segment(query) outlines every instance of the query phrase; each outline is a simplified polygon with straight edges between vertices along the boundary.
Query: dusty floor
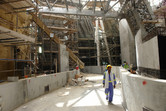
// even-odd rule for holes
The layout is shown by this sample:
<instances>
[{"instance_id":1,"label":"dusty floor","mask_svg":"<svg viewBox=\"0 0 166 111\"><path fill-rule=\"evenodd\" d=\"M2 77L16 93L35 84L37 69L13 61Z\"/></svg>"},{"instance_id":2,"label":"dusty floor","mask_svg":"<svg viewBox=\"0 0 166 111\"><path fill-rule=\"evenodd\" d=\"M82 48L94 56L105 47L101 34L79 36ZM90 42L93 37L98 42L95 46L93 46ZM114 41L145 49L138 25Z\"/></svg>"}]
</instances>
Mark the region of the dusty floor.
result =
<instances>
[{"instance_id":1,"label":"dusty floor","mask_svg":"<svg viewBox=\"0 0 166 111\"><path fill-rule=\"evenodd\" d=\"M114 93L113 104L108 104L108 103L105 98L104 88L102 86L102 75L91 74L87 74L89 75L83 76L90 81L84 83L84 85L80 86L67 86L51 92L48 94L44 95L29 102L25 104L14 110L15 111L124 111L124 110L121 104L121 99L120 84L117 85L116 89L114 89Z\"/></svg>"}]
</instances>

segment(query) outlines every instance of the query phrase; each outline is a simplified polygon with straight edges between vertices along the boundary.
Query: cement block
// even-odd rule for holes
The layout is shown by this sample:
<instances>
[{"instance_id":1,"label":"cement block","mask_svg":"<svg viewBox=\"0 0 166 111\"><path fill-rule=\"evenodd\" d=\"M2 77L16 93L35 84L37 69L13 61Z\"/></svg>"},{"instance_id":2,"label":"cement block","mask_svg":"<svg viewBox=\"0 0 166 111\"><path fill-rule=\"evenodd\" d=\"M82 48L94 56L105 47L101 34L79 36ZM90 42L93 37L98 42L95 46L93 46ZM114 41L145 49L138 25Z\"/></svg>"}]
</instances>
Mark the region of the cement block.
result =
<instances>
[{"instance_id":1,"label":"cement block","mask_svg":"<svg viewBox=\"0 0 166 111\"><path fill-rule=\"evenodd\" d=\"M15 76L17 77L8 77L8 81L11 82L15 82L19 80L19 77Z\"/></svg>"}]
</instances>

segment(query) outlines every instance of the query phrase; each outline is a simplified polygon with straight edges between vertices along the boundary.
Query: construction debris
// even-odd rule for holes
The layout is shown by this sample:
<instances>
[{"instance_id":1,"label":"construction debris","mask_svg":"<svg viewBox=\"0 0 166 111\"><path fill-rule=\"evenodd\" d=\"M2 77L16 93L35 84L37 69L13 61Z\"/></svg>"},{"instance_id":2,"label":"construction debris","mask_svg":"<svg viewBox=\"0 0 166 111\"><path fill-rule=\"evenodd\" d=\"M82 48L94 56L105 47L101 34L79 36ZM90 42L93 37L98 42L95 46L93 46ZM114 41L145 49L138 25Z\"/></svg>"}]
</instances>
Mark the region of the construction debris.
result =
<instances>
[{"instance_id":1,"label":"construction debris","mask_svg":"<svg viewBox=\"0 0 166 111\"><path fill-rule=\"evenodd\" d=\"M84 76L80 74L76 74L74 79L70 78L68 80L67 86L72 85L70 86L75 86L80 85L80 86L84 85L85 82L89 81L87 78L86 80Z\"/></svg>"}]
</instances>

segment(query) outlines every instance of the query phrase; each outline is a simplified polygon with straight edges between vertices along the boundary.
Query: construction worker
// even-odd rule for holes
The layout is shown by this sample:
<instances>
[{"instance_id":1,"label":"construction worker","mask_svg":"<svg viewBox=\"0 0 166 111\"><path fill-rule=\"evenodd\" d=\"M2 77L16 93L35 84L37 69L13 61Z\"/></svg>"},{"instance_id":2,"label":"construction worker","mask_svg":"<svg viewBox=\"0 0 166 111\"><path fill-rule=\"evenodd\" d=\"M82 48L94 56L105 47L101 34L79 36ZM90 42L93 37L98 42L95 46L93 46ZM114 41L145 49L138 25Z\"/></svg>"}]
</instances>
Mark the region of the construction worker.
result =
<instances>
[{"instance_id":1,"label":"construction worker","mask_svg":"<svg viewBox=\"0 0 166 111\"><path fill-rule=\"evenodd\" d=\"M107 67L106 65L105 71L107 71Z\"/></svg>"},{"instance_id":2,"label":"construction worker","mask_svg":"<svg viewBox=\"0 0 166 111\"><path fill-rule=\"evenodd\" d=\"M126 61L124 59L122 66L123 68L126 64Z\"/></svg>"},{"instance_id":3,"label":"construction worker","mask_svg":"<svg viewBox=\"0 0 166 111\"><path fill-rule=\"evenodd\" d=\"M124 68L128 70L129 70L129 66L127 62L125 60L122 66Z\"/></svg>"},{"instance_id":4,"label":"construction worker","mask_svg":"<svg viewBox=\"0 0 166 111\"><path fill-rule=\"evenodd\" d=\"M107 71L104 72L103 81L103 87L105 87L106 101L107 99L109 103L112 103L113 97L113 90L116 86L116 81L115 74L111 73L111 70L112 66L111 65L107 65Z\"/></svg>"}]
</instances>

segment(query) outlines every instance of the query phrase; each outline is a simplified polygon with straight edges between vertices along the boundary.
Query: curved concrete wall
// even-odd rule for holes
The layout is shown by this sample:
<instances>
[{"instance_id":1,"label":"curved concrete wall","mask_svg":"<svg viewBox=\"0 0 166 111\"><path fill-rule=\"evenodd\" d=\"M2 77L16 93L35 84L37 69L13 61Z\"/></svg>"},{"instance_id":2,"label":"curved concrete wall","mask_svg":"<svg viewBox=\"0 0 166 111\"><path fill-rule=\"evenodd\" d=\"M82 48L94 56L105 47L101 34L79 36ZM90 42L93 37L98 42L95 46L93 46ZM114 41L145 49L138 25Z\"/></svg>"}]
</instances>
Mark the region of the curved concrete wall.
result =
<instances>
[{"instance_id":1,"label":"curved concrete wall","mask_svg":"<svg viewBox=\"0 0 166 111\"><path fill-rule=\"evenodd\" d=\"M127 62L129 63L127 64L134 64L132 65L136 66L136 55L135 42L135 38L133 36L132 32L126 19L121 19L119 23L119 28L120 38L121 54L122 64L124 60Z\"/></svg>"},{"instance_id":2,"label":"curved concrete wall","mask_svg":"<svg viewBox=\"0 0 166 111\"><path fill-rule=\"evenodd\" d=\"M149 78L141 76L134 74L132 74L124 69L120 67L119 69L120 73L120 77L122 85L122 94L123 102L122 102L124 107L128 109L128 111L142 111L144 106L154 111L166 111L166 80L157 79Z\"/></svg>"},{"instance_id":3,"label":"curved concrete wall","mask_svg":"<svg viewBox=\"0 0 166 111\"><path fill-rule=\"evenodd\" d=\"M0 86L0 109L1 109L0 111L10 111L14 109L24 103L40 96L48 92L48 87L50 92L51 91L59 88L65 86L68 80L68 78L74 78L76 73L78 73L78 71L74 70L72 71L70 71L58 73L46 75L39 76L25 79L20 80L17 82L1 83Z\"/></svg>"}]
</instances>

